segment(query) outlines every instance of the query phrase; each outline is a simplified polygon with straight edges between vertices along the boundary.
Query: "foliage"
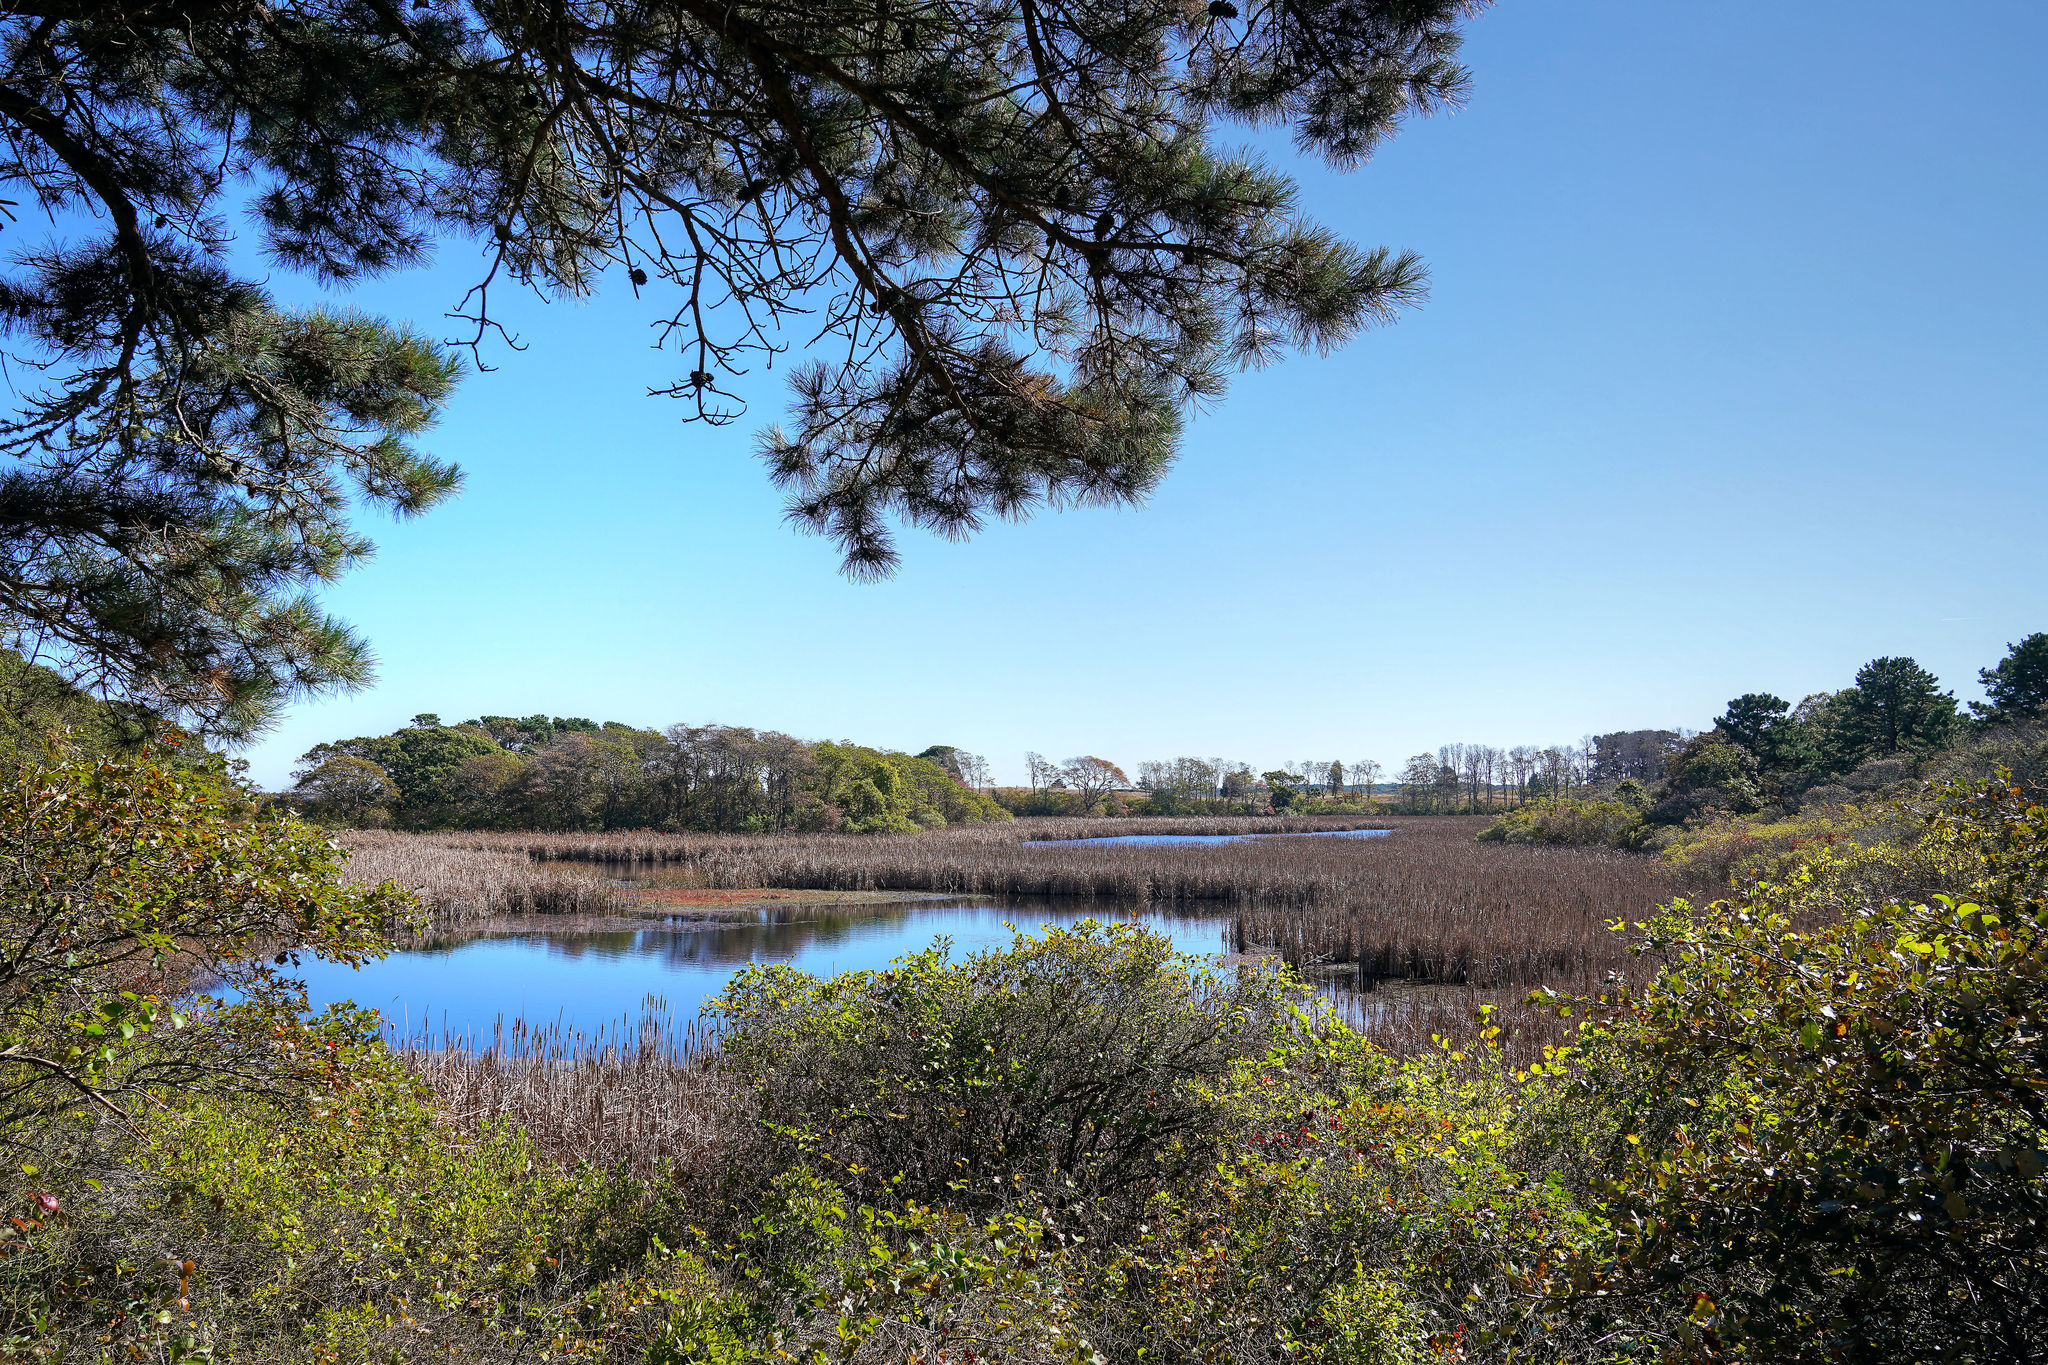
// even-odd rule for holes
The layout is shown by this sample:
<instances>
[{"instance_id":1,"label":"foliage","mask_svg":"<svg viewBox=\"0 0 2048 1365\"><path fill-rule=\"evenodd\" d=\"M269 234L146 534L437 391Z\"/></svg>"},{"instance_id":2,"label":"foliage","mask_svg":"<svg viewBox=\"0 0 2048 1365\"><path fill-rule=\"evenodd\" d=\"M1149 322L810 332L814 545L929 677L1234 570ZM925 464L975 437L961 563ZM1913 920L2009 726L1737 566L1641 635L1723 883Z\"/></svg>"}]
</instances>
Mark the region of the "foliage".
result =
<instances>
[{"instance_id":1,"label":"foliage","mask_svg":"<svg viewBox=\"0 0 2048 1365\"><path fill-rule=\"evenodd\" d=\"M1750 813L1760 808L1763 798L1757 758L1750 751L1725 739L1718 731L1709 731L1687 742L1669 761L1648 818L1660 824L1676 824L1703 816Z\"/></svg>"},{"instance_id":2,"label":"foliage","mask_svg":"<svg viewBox=\"0 0 2048 1365\"><path fill-rule=\"evenodd\" d=\"M2007 656L1992 668L1980 670L1979 677L1987 694L1987 702L1970 704L1979 723L1992 725L2042 718L2048 711L2048 632L2036 632L2009 646Z\"/></svg>"},{"instance_id":3,"label":"foliage","mask_svg":"<svg viewBox=\"0 0 2048 1365\"><path fill-rule=\"evenodd\" d=\"M318 821L330 821L347 827L371 827L386 822L400 795L385 768L374 761L340 753L298 771L294 790L306 815Z\"/></svg>"},{"instance_id":4,"label":"foliage","mask_svg":"<svg viewBox=\"0 0 2048 1365\"><path fill-rule=\"evenodd\" d=\"M2047 1014L2048 812L2000 784L1950 791L1927 818L1926 854L1948 876L1952 894L1910 900L1852 897L1838 916L1802 930L1794 916L1836 872L1810 863L1786 884L1761 883L1743 897L1697 910L1681 902L1651 924L1646 946L1670 962L1645 990L1616 996L1588 1036L1588 1099L1626 1118L1625 1141L1614 1143L1599 1186L1613 1237L1551 1278L1602 1330L1637 1331L1697 1357L1793 1360L2034 1359L2046 1348L2038 1308L2048 1290L2039 1230L2048 1210L2048 1118L2040 1099L2048 1084L2040 1031ZM1685 1318L1658 1327L1632 1320L1632 1304L1685 1302Z\"/></svg>"},{"instance_id":5,"label":"foliage","mask_svg":"<svg viewBox=\"0 0 2048 1365\"><path fill-rule=\"evenodd\" d=\"M934 760L846 744L808 743L786 735L737 727L676 725L660 731L578 718L489 716L451 726L424 714L397 732L318 744L301 758L291 799L302 811L324 822L359 827L574 830L635 828L880 833L1009 819L1008 812Z\"/></svg>"},{"instance_id":6,"label":"foliage","mask_svg":"<svg viewBox=\"0 0 2048 1365\"><path fill-rule=\"evenodd\" d=\"M1931 758L1925 766L1925 778L1936 782L1983 781L2003 770L2013 783L2036 800L2048 801L2048 721L2004 723L1986 728L1966 742Z\"/></svg>"},{"instance_id":7,"label":"foliage","mask_svg":"<svg viewBox=\"0 0 2048 1365\"><path fill-rule=\"evenodd\" d=\"M1366 160L1407 118L1456 104L1467 83L1455 56L1470 0L1361 0L1239 15L1156 0L1117 12L943 2L907 16L880 1L560 7L543 14L457 0L294 0L290 3L30 0L0 21L0 174L55 227L55 241L17 255L0 287L12 372L34 377L0 436L0 633L44 638L65 653L65 671L227 732L247 734L289 696L364 680L366 650L305 593L363 556L352 498L410 515L450 495L460 476L413 445L447 399L458 365L441 347L379 320L319 309L288 311L230 263L259 256L338 285L425 261L439 238L482 243L487 261L459 310L477 347L496 332L492 285L586 296L608 272L648 300L686 365L671 391L699 421L732 422L746 409L731 383L788 344L786 323L833 338L836 359L796 367L794 423L762 432L760 450L796 521L838 539L855 574L892 564L891 518L956 534L1036 506L1138 501L1167 470L1187 411L1290 346L1327 348L1421 300L1425 273L1412 254L1356 248L1304 216L1289 178L1221 145L1222 125L1288 123L1302 149L1346 168ZM238 243L229 224L246 204L261 243Z\"/></svg>"},{"instance_id":8,"label":"foliage","mask_svg":"<svg viewBox=\"0 0 2048 1365\"><path fill-rule=\"evenodd\" d=\"M1940 691L1938 679L1910 658L1884 657L1870 661L1857 672L1854 686L1836 695L1829 708L1835 729L1841 767L1852 767L1865 759L1940 748L1954 738L1960 723L1954 696Z\"/></svg>"},{"instance_id":9,"label":"foliage","mask_svg":"<svg viewBox=\"0 0 2048 1365\"><path fill-rule=\"evenodd\" d=\"M199 1090L278 1096L333 1083L362 1045L362 1021L346 1010L305 1021L303 988L277 971L287 955L306 953L353 964L384 951L386 928L412 904L394 888L351 888L338 884L345 855L330 839L292 819L245 818L232 793L207 774L170 769L144 757L23 770L0 786L0 1140L19 1151L48 1123L86 1107L126 1121L161 1097ZM181 981L195 968L213 968L240 999L230 1007L179 998Z\"/></svg>"},{"instance_id":10,"label":"foliage","mask_svg":"<svg viewBox=\"0 0 2048 1365\"><path fill-rule=\"evenodd\" d=\"M1497 815L1477 836L1480 841L1532 845L1623 845L1641 824L1642 812L1638 805L1623 801L1601 801L1563 798L1531 802Z\"/></svg>"},{"instance_id":11,"label":"foliage","mask_svg":"<svg viewBox=\"0 0 2048 1365\"><path fill-rule=\"evenodd\" d=\"M787 968L750 967L720 1001L720 1070L653 1080L646 1057L612 1065L640 1090L549 1089L578 1111L659 1092L696 1109L688 1150L603 1170L553 1157L544 1122L528 1133L421 1088L480 1067L401 1066L349 1020L305 1036L314 1063L260 1084L162 1085L118 1123L77 1102L43 1119L33 1158L0 1175L15 1233L0 1248L0 1344L85 1358L281 1361L574 1359L744 1365L1008 1360L1079 1365L1277 1360L1393 1365L1435 1360L1992 1362L2042 1355L2048 1143L2041 1023L2048 1015L2048 810L1996 782L1947 791L1916 814L1874 802L1780 821L1728 814L1698 827L1689 857L1748 832L1732 901L1670 907L1637 927L1652 970L1559 1006L1584 1023L1568 1046L1509 1052L1491 1016L1406 1058L1380 1050L1275 967L1197 963L1136 925L1051 930L957 960L942 946L878 970L821 980ZM200 778L168 773L193 799L144 805L162 836L128 861L214 905L273 865L300 869L304 905L327 904L339 869L304 826L221 819ZM1499 847L1483 856L1579 867L1641 859ZM123 770L73 764L71 783ZM842 745L851 772L879 756Z\"/></svg>"},{"instance_id":12,"label":"foliage","mask_svg":"<svg viewBox=\"0 0 2048 1365\"><path fill-rule=\"evenodd\" d=\"M11 650L0 649L0 765L48 764L66 753L104 757L134 753L153 740L181 740L180 751L199 758L198 745L142 708L98 699L73 686L55 671L30 662Z\"/></svg>"},{"instance_id":13,"label":"foliage","mask_svg":"<svg viewBox=\"0 0 2048 1365\"><path fill-rule=\"evenodd\" d=\"M649 1244L650 1230L632 1217L636 1195L600 1172L557 1167L517 1130L491 1125L459 1138L392 1057L369 1058L348 1087L299 1112L255 1111L229 1100L187 1101L165 1112L93 1179L76 1169L61 1205L0 1260L0 1344L116 1351L122 1359L327 1362L435 1359L518 1360L539 1349L554 1359L636 1359L663 1334L675 1304L701 1305L716 1287L703 1263Z\"/></svg>"},{"instance_id":14,"label":"foliage","mask_svg":"<svg viewBox=\"0 0 2048 1365\"><path fill-rule=\"evenodd\" d=\"M990 797L963 786L959 778L931 758L823 742L810 747L819 772L815 786L816 800L840 813L840 828L852 833L901 832L958 823L982 823L1010 818Z\"/></svg>"},{"instance_id":15,"label":"foliage","mask_svg":"<svg viewBox=\"0 0 2048 1365\"><path fill-rule=\"evenodd\" d=\"M1262 971L1220 972L1174 952L1167 938L1135 925L1088 925L1020 937L1013 948L950 961L945 942L879 972L854 972L822 980L785 966L752 965L738 974L713 1009L726 1028L722 1063L751 1087L762 1123L764 1170L829 1153L856 1191L926 1201L942 1199L957 1181L972 1191L1015 1176L1037 1191L1071 1187L1087 1197L1129 1197L1152 1182L1184 1175L1212 1161L1202 1082L1218 1080L1236 1060L1260 1048L1288 999L1285 979Z\"/></svg>"}]
</instances>

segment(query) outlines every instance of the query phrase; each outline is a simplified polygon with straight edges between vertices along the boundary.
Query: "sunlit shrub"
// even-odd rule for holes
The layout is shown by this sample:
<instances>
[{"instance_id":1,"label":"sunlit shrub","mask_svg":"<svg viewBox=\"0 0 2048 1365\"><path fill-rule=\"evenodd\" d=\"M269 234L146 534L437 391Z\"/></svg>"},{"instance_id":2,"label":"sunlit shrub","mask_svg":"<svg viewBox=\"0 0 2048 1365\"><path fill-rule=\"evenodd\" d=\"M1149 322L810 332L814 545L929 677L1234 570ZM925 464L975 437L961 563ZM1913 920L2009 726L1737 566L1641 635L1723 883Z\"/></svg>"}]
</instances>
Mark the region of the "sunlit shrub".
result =
<instances>
[{"instance_id":1,"label":"sunlit shrub","mask_svg":"<svg viewBox=\"0 0 2048 1365\"><path fill-rule=\"evenodd\" d=\"M1618 995L1588 1038L1587 1100L1626 1119L1597 1189L1614 1232L1599 1254L1576 1257L1549 1286L1625 1339L1676 1341L1691 1356L1781 1361L2038 1359L2048 1348L2048 1265L2043 1232L2048 1215L2048 1136L2041 1096L2048 1091L2048 923L2048 812L1996 783L1949 791L1928 819L1924 855L1949 873L1951 894L1913 901L1867 899L1808 929L1797 924L1804 880L1832 876L1825 867L1702 909L1680 904L1652 925L1648 945L1670 963L1646 990ZM1664 1320L1646 1325L1631 1304L1662 1304Z\"/></svg>"},{"instance_id":2,"label":"sunlit shrub","mask_svg":"<svg viewBox=\"0 0 2048 1365\"><path fill-rule=\"evenodd\" d=\"M1204 1165L1219 1134L1215 1107L1200 1086L1263 1045L1294 989L1271 968L1218 969L1178 954L1166 938L1136 925L1087 925L1020 937L1012 948L952 960L944 942L878 972L853 972L822 980L786 966L752 965L737 976L713 1008L724 1022L723 1065L750 1083L763 1137L762 1170L827 1156L862 1196L943 1201L955 1184L1014 1178L1037 1190L1069 1186L1089 1196L1114 1196Z\"/></svg>"},{"instance_id":3,"label":"sunlit shrub","mask_svg":"<svg viewBox=\"0 0 2048 1365\"><path fill-rule=\"evenodd\" d=\"M83 1113L112 1115L128 1124L155 1105L194 1091L284 1097L333 1086L365 1044L365 1024L345 1010L306 1021L304 991L278 968L303 953L354 964L388 949L388 930L413 910L411 898L392 886L346 886L340 881L345 854L329 837L291 818L251 817L246 804L213 774L168 766L146 757L19 769L0 781L0 1146L16 1163L35 1150L41 1126ZM179 997L194 970L211 970L239 997L232 1006Z\"/></svg>"},{"instance_id":4,"label":"sunlit shrub","mask_svg":"<svg viewBox=\"0 0 2048 1365\"><path fill-rule=\"evenodd\" d=\"M1590 845L1625 846L1629 835L1643 821L1641 807L1624 801L1601 801L1561 798L1530 803L1496 816L1477 837L1482 841L1513 844Z\"/></svg>"}]
</instances>

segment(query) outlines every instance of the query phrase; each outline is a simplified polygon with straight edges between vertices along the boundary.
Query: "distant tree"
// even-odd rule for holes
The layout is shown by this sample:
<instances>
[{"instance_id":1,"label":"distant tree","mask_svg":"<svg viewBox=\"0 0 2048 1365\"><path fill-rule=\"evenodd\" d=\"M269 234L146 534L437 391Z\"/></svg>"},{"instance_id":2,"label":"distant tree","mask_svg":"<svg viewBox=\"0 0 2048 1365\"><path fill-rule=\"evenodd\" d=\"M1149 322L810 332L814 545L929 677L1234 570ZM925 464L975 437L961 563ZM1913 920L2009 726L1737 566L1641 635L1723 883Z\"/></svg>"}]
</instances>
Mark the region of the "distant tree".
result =
<instances>
[{"instance_id":1,"label":"distant tree","mask_svg":"<svg viewBox=\"0 0 2048 1365\"><path fill-rule=\"evenodd\" d=\"M1645 782L1655 781L1661 776L1667 758L1684 743L1676 731L1650 729L1603 734L1592 737L1589 744L1591 755L1591 775L1594 781L1615 782L1631 778Z\"/></svg>"},{"instance_id":2,"label":"distant tree","mask_svg":"<svg viewBox=\"0 0 2048 1365\"><path fill-rule=\"evenodd\" d=\"M916 756L935 763L946 770L956 778L965 779L960 760L960 751L953 745L931 745Z\"/></svg>"},{"instance_id":3,"label":"distant tree","mask_svg":"<svg viewBox=\"0 0 2048 1365\"><path fill-rule=\"evenodd\" d=\"M1352 783L1360 787L1369 800L1374 794L1382 772L1382 766L1377 761L1366 759L1354 760L1350 767L1350 775Z\"/></svg>"},{"instance_id":4,"label":"distant tree","mask_svg":"<svg viewBox=\"0 0 2048 1365\"><path fill-rule=\"evenodd\" d=\"M1725 712L1715 720L1715 726L1732 742L1745 748L1763 764L1768 764L1775 754L1779 729L1790 720L1791 705L1782 699L1768 693L1747 693L1730 701Z\"/></svg>"},{"instance_id":5,"label":"distant tree","mask_svg":"<svg viewBox=\"0 0 2048 1365\"><path fill-rule=\"evenodd\" d=\"M1083 813L1091 812L1110 792L1128 788L1132 785L1121 768L1105 759L1086 755L1068 759L1059 770L1060 778L1077 797L1079 810Z\"/></svg>"},{"instance_id":6,"label":"distant tree","mask_svg":"<svg viewBox=\"0 0 2048 1365\"><path fill-rule=\"evenodd\" d=\"M1438 813L1454 813L1458 806L1461 788L1460 775L1457 769L1446 763L1439 763L1432 785L1431 809Z\"/></svg>"},{"instance_id":7,"label":"distant tree","mask_svg":"<svg viewBox=\"0 0 2048 1365\"><path fill-rule=\"evenodd\" d=\"M1429 754L1416 754L1407 759L1398 778L1403 806L1411 812L1421 812L1431 809L1436 777L1439 765L1436 757Z\"/></svg>"},{"instance_id":8,"label":"distant tree","mask_svg":"<svg viewBox=\"0 0 2048 1365\"><path fill-rule=\"evenodd\" d=\"M346 755L369 760L386 770L400 795L393 813L398 824L410 827L429 827L448 819L452 797L446 785L463 761L474 754L502 752L485 732L467 727L410 725L388 735L350 739L316 746L300 758L301 769L314 770L332 756Z\"/></svg>"},{"instance_id":9,"label":"distant tree","mask_svg":"<svg viewBox=\"0 0 2048 1365\"><path fill-rule=\"evenodd\" d=\"M1262 777L1269 787L1271 804L1277 810L1291 809L1295 805L1300 793L1302 778L1290 770L1283 768L1265 772Z\"/></svg>"},{"instance_id":10,"label":"distant tree","mask_svg":"<svg viewBox=\"0 0 2048 1365\"><path fill-rule=\"evenodd\" d=\"M464 758L442 784L449 804L450 823L462 828L497 828L515 823L519 810L519 793L525 765L520 756L510 752L484 752Z\"/></svg>"},{"instance_id":11,"label":"distant tree","mask_svg":"<svg viewBox=\"0 0 2048 1365\"><path fill-rule=\"evenodd\" d=\"M1649 818L1661 824L1678 824L1709 811L1741 815L1759 810L1763 796L1757 758L1748 748L1732 743L1717 729L1694 737L1669 760L1663 780L1656 790Z\"/></svg>"},{"instance_id":12,"label":"distant tree","mask_svg":"<svg viewBox=\"0 0 2048 1365\"><path fill-rule=\"evenodd\" d=\"M293 792L308 815L318 820L355 827L378 826L387 823L399 793L385 769L371 760L337 753L312 767L296 772Z\"/></svg>"},{"instance_id":13,"label":"distant tree","mask_svg":"<svg viewBox=\"0 0 2048 1365\"><path fill-rule=\"evenodd\" d=\"M518 754L544 746L554 738L554 724L544 713L522 718L489 715L467 722L467 726L484 732L509 753Z\"/></svg>"},{"instance_id":14,"label":"distant tree","mask_svg":"<svg viewBox=\"0 0 2048 1365\"><path fill-rule=\"evenodd\" d=\"M587 734L569 733L532 755L521 772L521 795L524 808L535 825L545 829L573 831L599 826L605 784L603 770L613 758Z\"/></svg>"},{"instance_id":15,"label":"distant tree","mask_svg":"<svg viewBox=\"0 0 2048 1365\"><path fill-rule=\"evenodd\" d=\"M1979 676L1988 698L1987 702L1970 704L1978 721L1988 724L2036 718L2048 711L2048 633L2037 632L2008 647L2008 655L1992 668L1980 670Z\"/></svg>"},{"instance_id":16,"label":"distant tree","mask_svg":"<svg viewBox=\"0 0 2048 1365\"><path fill-rule=\"evenodd\" d=\"M956 766L961 782L972 790L979 791L991 785L991 771L989 762L985 757L959 750L956 754Z\"/></svg>"},{"instance_id":17,"label":"distant tree","mask_svg":"<svg viewBox=\"0 0 2048 1365\"><path fill-rule=\"evenodd\" d=\"M1854 686L1835 696L1830 709L1850 767L1866 759L1941 747L1953 738L1959 718L1955 697L1940 690L1938 679L1907 656L1875 658L1858 670Z\"/></svg>"},{"instance_id":18,"label":"distant tree","mask_svg":"<svg viewBox=\"0 0 2048 1365\"><path fill-rule=\"evenodd\" d=\"M1339 760L1332 760L1328 766L1327 775L1327 790L1333 796L1343 795L1346 784L1347 776L1344 764Z\"/></svg>"}]
</instances>

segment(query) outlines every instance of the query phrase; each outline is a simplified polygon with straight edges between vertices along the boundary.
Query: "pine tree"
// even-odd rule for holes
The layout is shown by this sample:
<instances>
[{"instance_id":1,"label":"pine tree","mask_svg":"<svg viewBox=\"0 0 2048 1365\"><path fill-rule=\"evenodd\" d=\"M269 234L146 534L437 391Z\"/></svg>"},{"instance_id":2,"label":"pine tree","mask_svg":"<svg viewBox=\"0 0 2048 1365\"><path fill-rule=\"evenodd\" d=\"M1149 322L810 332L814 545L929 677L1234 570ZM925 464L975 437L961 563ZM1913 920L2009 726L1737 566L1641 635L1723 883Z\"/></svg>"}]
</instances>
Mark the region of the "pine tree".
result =
<instances>
[{"instance_id":1,"label":"pine tree","mask_svg":"<svg viewBox=\"0 0 2048 1365\"><path fill-rule=\"evenodd\" d=\"M1225 392L1230 373L1295 347L1328 348L1421 298L1425 274L1413 255L1356 248L1299 214L1289 178L1219 143L1228 126L1289 124L1300 147L1344 169L1365 161L1405 118L1462 97L1457 26L1475 0L1299 0L1283 6L956 0L651 0L500 7L467 0L22 0L0 18L0 175L58 234L0 278L11 370L41 382L0 435L0 626L84 677L228 732L249 731L285 696L364 677L363 645L303 596L367 550L346 520L350 497L411 514L451 494L460 476L416 447L458 373L454 356L399 327L346 314L288 312L228 267L232 210L251 205L264 248L282 265L337 284L416 263L438 240L481 241L487 259L461 312L472 348L497 336L492 294L509 284L574 296L619 276L650 304L685 368L670 389L703 422L737 420L747 371L796 343L818 342L795 374L792 420L765 429L759 446L798 523L836 538L854 575L888 571L896 522L954 535L1040 507L1140 500L1171 464L1186 411Z\"/></svg>"},{"instance_id":2,"label":"pine tree","mask_svg":"<svg viewBox=\"0 0 2048 1365\"><path fill-rule=\"evenodd\" d=\"M1940 690L1938 678L1907 657L1883 657L1867 663L1857 672L1854 686L1836 695L1831 704L1831 718L1851 759L1845 766L1852 767L1860 760L1940 747L1952 738L1959 718L1954 697Z\"/></svg>"},{"instance_id":3,"label":"pine tree","mask_svg":"<svg viewBox=\"0 0 2048 1365\"><path fill-rule=\"evenodd\" d=\"M2008 655L1993 668L1980 670L1979 677L1988 697L1988 703L1971 703L1972 710L1981 722L1990 724L2034 718L2048 711L2048 633L2037 632L2010 646Z\"/></svg>"}]
</instances>

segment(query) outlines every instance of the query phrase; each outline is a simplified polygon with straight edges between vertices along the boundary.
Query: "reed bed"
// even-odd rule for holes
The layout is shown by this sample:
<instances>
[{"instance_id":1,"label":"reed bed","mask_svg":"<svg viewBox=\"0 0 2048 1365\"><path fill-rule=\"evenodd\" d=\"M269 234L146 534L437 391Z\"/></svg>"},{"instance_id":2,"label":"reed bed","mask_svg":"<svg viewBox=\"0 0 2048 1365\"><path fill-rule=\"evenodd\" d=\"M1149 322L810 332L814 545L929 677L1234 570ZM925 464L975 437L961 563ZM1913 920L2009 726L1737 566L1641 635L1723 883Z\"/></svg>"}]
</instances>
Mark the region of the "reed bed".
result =
<instances>
[{"instance_id":1,"label":"reed bed","mask_svg":"<svg viewBox=\"0 0 2048 1365\"><path fill-rule=\"evenodd\" d=\"M545 1154L567 1165L582 1161L649 1179L670 1171L708 1169L726 1147L725 1127L734 1111L734 1086L715 1069L716 1043L699 1020L678 1026L659 1001L651 1001L637 1020L624 1019L590 1033L501 1017L488 1041L454 1033L397 1038L393 1044L437 1099L447 1121L464 1132L499 1122L521 1126Z\"/></svg>"},{"instance_id":2,"label":"reed bed","mask_svg":"<svg viewBox=\"0 0 2048 1365\"><path fill-rule=\"evenodd\" d=\"M780 836L471 834L415 837L429 847L528 859L536 877L563 866L603 867L621 875L657 871L712 888L785 887L867 892L894 890L953 894L1040 896L1225 909L1234 916L1236 946L1274 951L1294 965L1351 964L1360 975L1501 988L1582 979L1629 966L1624 939L1605 927L1615 919L1637 920L1672 889L1659 864L1647 857L1604 850L1481 844L1474 839L1484 817L1373 821L1236 819L1114 821L1036 820L897 836L785 835ZM1393 829L1386 839L1244 840L1218 845L1073 845L1050 840L1120 833L1273 833L1360 827Z\"/></svg>"},{"instance_id":3,"label":"reed bed","mask_svg":"<svg viewBox=\"0 0 2048 1365\"><path fill-rule=\"evenodd\" d=\"M1489 1021L1501 1030L1496 1040L1504 1060L1516 1066L1541 1059L1544 1046L1569 1042L1575 1030L1575 1021L1561 1018L1553 1009L1530 1004L1526 988L1482 988L1402 982L1380 983L1375 990L1358 991L1342 979L1311 980L1318 994L1330 1003L1339 1017L1385 1052L1404 1057L1438 1051L1441 1039L1469 1049L1478 1030L1482 1007L1490 1007ZM1597 980L1552 983L1567 994L1581 994L1597 988Z\"/></svg>"},{"instance_id":4,"label":"reed bed","mask_svg":"<svg viewBox=\"0 0 2048 1365\"><path fill-rule=\"evenodd\" d=\"M665 833L644 830L591 833L476 832L435 836L461 848L520 851L537 862L564 861L637 869L693 866L741 851L802 845L844 850L837 860L857 850L897 850L915 846L1001 850L1034 843L1133 835L1264 835L1392 828L1403 821L1338 816L1303 817L1183 817L1130 819L1031 817L996 825L956 826L942 830L901 835L748 835Z\"/></svg>"},{"instance_id":5,"label":"reed bed","mask_svg":"<svg viewBox=\"0 0 2048 1365\"><path fill-rule=\"evenodd\" d=\"M465 847L444 837L379 831L353 831L344 836L351 853L346 876L354 883L375 884L390 880L417 892L428 917L423 931L444 931L515 916L536 915L610 916L625 913L635 904L596 866L561 863L541 864L517 849Z\"/></svg>"}]
</instances>

